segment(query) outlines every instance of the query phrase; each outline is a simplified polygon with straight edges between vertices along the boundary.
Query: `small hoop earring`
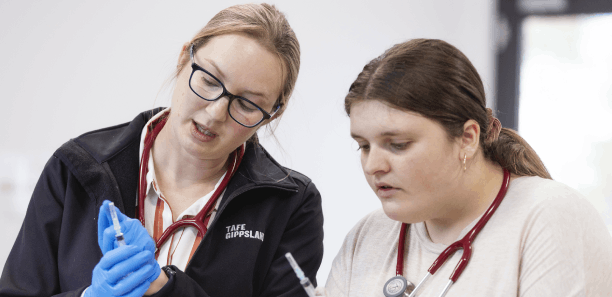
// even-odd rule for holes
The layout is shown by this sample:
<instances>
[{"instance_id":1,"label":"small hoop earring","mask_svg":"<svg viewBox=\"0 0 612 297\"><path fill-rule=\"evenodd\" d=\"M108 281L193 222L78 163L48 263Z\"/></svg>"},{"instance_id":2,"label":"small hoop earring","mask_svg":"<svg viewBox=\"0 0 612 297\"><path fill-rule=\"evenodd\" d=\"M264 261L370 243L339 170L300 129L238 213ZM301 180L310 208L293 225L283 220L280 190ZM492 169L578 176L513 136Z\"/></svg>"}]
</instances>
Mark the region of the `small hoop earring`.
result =
<instances>
[{"instance_id":1,"label":"small hoop earring","mask_svg":"<svg viewBox=\"0 0 612 297\"><path fill-rule=\"evenodd\" d=\"M466 160L467 156L468 155L464 154L463 164L464 166L464 170L465 172L467 168L466 167Z\"/></svg>"}]
</instances>

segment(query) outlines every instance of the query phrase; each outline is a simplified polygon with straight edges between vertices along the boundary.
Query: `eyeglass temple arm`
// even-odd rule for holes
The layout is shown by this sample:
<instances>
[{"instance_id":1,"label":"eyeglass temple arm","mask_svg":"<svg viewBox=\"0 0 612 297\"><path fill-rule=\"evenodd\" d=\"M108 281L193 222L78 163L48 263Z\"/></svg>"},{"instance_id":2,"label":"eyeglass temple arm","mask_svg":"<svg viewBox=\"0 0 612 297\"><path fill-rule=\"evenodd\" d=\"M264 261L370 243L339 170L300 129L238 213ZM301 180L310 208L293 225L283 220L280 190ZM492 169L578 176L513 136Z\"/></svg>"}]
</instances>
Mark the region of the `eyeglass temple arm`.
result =
<instances>
[{"instance_id":1,"label":"eyeglass temple arm","mask_svg":"<svg viewBox=\"0 0 612 297\"><path fill-rule=\"evenodd\" d=\"M271 113L270 116L272 116L276 114L281 108L283 105L282 103L279 103L276 108L276 110L273 110L275 111Z\"/></svg>"},{"instance_id":2,"label":"eyeglass temple arm","mask_svg":"<svg viewBox=\"0 0 612 297\"><path fill-rule=\"evenodd\" d=\"M190 46L189 50L190 54L190 58L193 63L194 58L193 53L193 49L194 45L193 42Z\"/></svg>"}]
</instances>

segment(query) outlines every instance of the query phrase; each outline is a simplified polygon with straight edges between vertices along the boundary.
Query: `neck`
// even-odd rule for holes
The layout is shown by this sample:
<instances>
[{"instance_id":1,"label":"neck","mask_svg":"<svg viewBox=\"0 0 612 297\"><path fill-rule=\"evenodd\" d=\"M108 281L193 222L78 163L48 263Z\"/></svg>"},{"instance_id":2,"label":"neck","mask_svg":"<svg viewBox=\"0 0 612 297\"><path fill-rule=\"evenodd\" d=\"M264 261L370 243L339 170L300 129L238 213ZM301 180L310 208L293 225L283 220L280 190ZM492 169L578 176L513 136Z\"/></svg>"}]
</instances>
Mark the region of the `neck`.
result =
<instances>
[{"instance_id":1,"label":"neck","mask_svg":"<svg viewBox=\"0 0 612 297\"><path fill-rule=\"evenodd\" d=\"M160 132L153 145L151 153L153 157L155 172L157 181L162 188L177 189L188 189L198 185L203 186L216 184L218 180L226 171L228 156L220 159L206 159L191 155L184 151L178 144L178 140L173 140L171 133L170 120Z\"/></svg>"},{"instance_id":2,"label":"neck","mask_svg":"<svg viewBox=\"0 0 612 297\"><path fill-rule=\"evenodd\" d=\"M489 161L480 156L462 175L459 189L453 189L452 195L448 200L455 202L444 209L439 217L425 221L428 233L432 241L436 243L450 244L457 240L463 230L472 222L483 214L493 202L500 190L503 180L503 170L498 164Z\"/></svg>"}]
</instances>

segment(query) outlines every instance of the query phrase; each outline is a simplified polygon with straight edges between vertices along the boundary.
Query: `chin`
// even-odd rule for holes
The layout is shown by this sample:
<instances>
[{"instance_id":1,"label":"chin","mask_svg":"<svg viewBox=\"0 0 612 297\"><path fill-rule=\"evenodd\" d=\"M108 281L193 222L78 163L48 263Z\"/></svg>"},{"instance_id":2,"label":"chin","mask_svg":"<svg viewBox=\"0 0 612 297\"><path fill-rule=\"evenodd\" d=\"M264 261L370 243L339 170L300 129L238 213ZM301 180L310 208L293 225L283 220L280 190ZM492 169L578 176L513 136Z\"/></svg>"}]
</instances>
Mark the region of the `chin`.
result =
<instances>
[{"instance_id":1,"label":"chin","mask_svg":"<svg viewBox=\"0 0 612 297\"><path fill-rule=\"evenodd\" d=\"M400 207L399 205L392 203L387 203L383 202L382 204L383 210L388 217L392 220L410 224L419 222L423 221L418 214L414 214L411 210L406 209L406 207Z\"/></svg>"},{"instance_id":2,"label":"chin","mask_svg":"<svg viewBox=\"0 0 612 297\"><path fill-rule=\"evenodd\" d=\"M386 202L382 202L382 204L383 210L388 217L393 220L397 221L401 221L400 218L403 218L402 213L400 207L393 203Z\"/></svg>"}]
</instances>

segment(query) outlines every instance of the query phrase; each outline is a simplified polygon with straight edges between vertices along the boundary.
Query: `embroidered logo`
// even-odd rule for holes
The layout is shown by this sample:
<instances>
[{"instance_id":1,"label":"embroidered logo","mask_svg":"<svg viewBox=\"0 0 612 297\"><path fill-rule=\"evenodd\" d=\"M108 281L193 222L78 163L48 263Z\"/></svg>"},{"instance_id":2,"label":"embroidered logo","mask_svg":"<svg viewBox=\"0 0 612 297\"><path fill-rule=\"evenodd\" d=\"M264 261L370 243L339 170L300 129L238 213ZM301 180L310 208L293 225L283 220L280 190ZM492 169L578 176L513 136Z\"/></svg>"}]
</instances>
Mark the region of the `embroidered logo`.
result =
<instances>
[{"instance_id":1,"label":"embroidered logo","mask_svg":"<svg viewBox=\"0 0 612 297\"><path fill-rule=\"evenodd\" d=\"M259 231L247 230L245 226L247 225L245 224L235 224L237 225L226 226L227 232L225 238L227 239L241 237L258 239L262 241L264 240L264 233Z\"/></svg>"}]
</instances>

